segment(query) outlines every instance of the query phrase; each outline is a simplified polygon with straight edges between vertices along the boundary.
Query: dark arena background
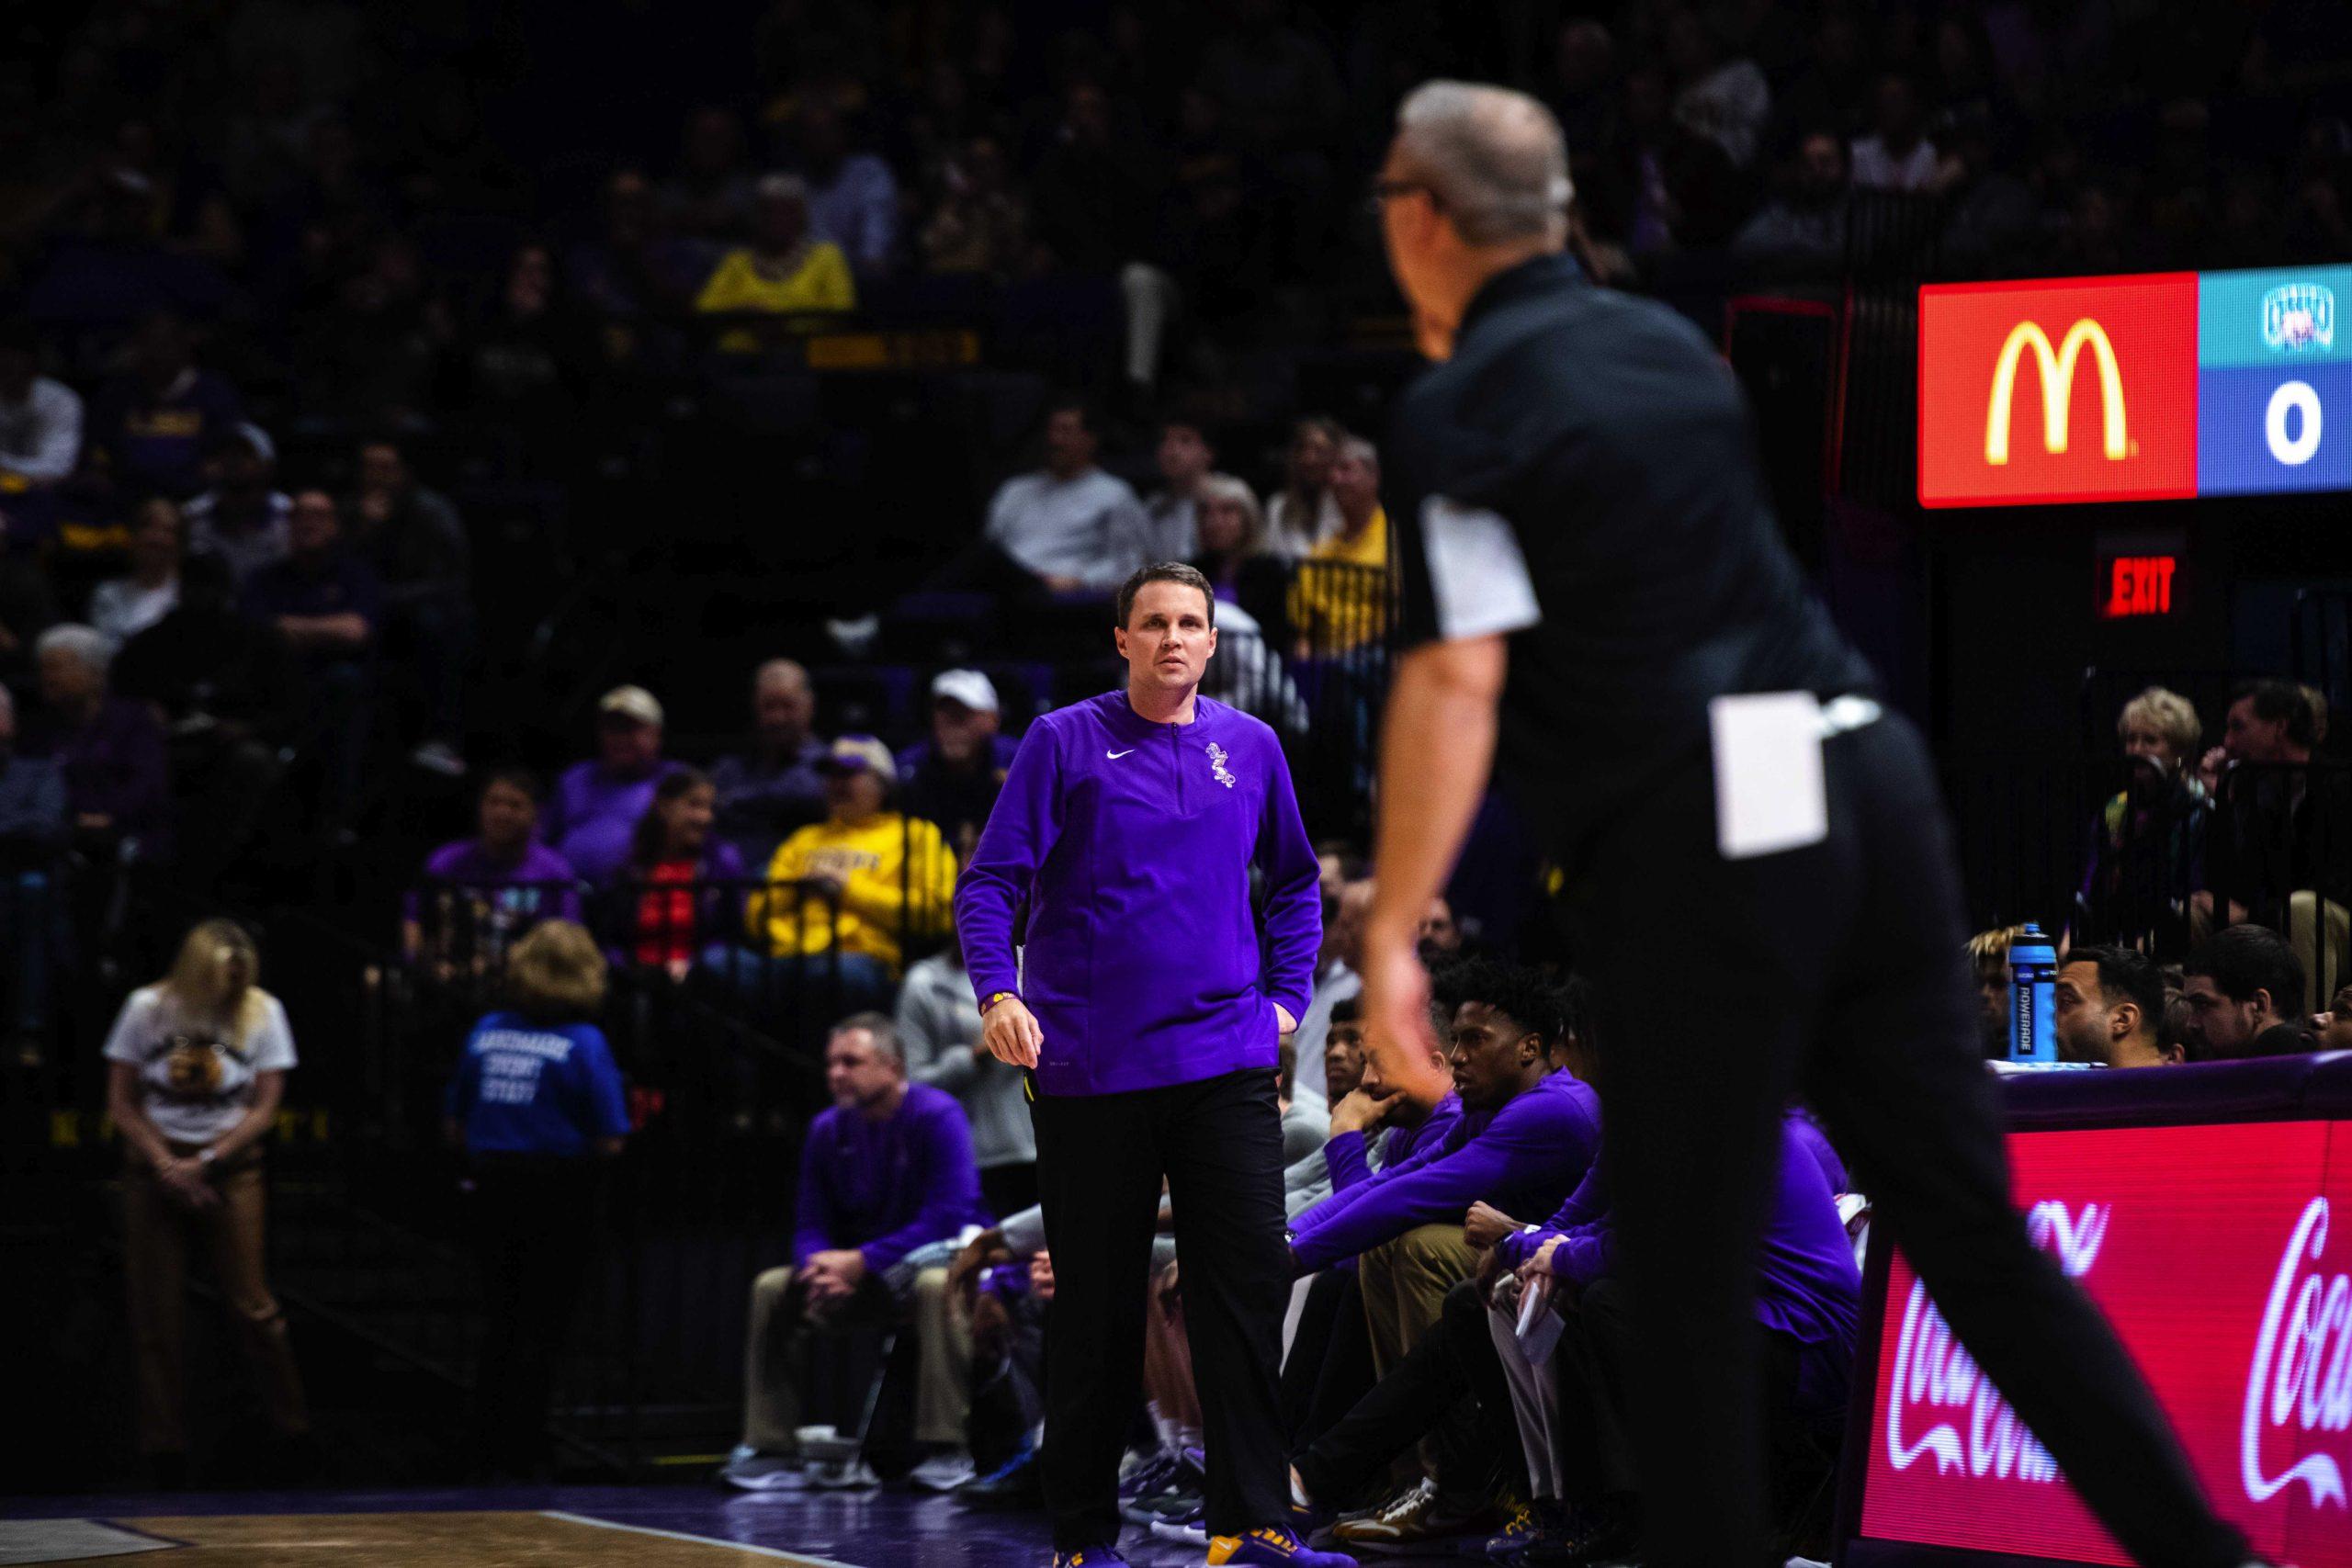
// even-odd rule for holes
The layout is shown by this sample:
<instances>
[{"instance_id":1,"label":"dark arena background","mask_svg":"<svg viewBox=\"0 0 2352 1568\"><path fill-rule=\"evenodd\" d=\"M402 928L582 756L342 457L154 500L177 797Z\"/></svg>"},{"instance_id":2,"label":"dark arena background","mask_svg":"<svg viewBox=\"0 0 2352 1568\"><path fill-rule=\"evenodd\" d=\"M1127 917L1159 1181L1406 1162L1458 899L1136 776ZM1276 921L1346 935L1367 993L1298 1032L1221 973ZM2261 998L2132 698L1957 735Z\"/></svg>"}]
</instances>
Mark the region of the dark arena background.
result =
<instances>
[{"instance_id":1,"label":"dark arena background","mask_svg":"<svg viewBox=\"0 0 2352 1568\"><path fill-rule=\"evenodd\" d=\"M1053 1269L1018 1226L941 1231L895 1314L809 1348L760 1277L826 1246L826 1204L899 1177L808 1155L845 1015L892 1017L907 1075L963 1104L985 1207L1001 1221L1035 1201L1017 1074L984 1061L947 903L1021 736L1038 715L1119 686L1111 592L1147 560L1191 559L1215 584L1222 641L1204 690L1274 728L1321 859L1327 935L1286 1099L1312 1156L1345 1085L1330 1039L1368 890L1377 746L1400 615L1380 460L1393 399L1420 367L1372 190L1404 94L1432 77L1514 85L1558 117L1575 184L1567 247L1592 281L1669 303L1743 385L1781 528L1835 619L1932 743L1955 823L1986 1025L2034 1233L2109 1311L2220 1507L2277 1561L2352 1565L2352 1255L2328 1222L2351 1188L2352 993L2352 8L2334 0L991 3L912 0L14 0L0 20L0 1563L145 1553L202 1564L1046 1563L1035 1371ZM1852 1411L1774 1476L1782 1556L1868 1564L2121 1562L1849 1194L1838 1196L1864 1263ZM1334 1522L1342 1551L1543 1562L1632 1560L1587 1516L1576 1551L1510 1530L1528 1479L1507 1440L1476 1486L1428 1480L1409 1442ZM1576 996L1553 866L1502 795L1490 796L1422 945L1433 967L1491 957ZM1201 1561L1179 1275L1158 1275L1127 1511L1136 1562ZM2039 1010L2092 945L2154 961L2143 1072ZM1372 1384L1362 1326L1289 1337L1283 1400L1302 1447ZM243 965L284 1015L222 1042L170 1030L151 1004ZM2240 925L2297 963L2246 1032L2206 1018L2245 1001L2201 943ZM480 1106L531 1098L543 1065L593 1125L498 1149L467 1134ZM605 978L557 1034L476 1027L563 959ZM203 1161L267 1080L261 1123Z\"/></svg>"}]
</instances>

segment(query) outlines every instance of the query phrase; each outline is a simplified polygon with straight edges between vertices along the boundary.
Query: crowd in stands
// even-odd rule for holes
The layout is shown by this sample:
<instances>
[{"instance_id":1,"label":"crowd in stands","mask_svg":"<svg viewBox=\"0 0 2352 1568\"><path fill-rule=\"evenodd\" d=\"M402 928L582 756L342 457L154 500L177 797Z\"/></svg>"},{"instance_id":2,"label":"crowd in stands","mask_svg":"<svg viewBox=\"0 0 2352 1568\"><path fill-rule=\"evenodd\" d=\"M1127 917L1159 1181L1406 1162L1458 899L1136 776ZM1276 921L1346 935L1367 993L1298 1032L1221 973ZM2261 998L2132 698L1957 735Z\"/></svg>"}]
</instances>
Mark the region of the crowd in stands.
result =
<instances>
[{"instance_id":1,"label":"crowd in stands","mask_svg":"<svg viewBox=\"0 0 2352 1568\"><path fill-rule=\"evenodd\" d=\"M2124 787L2105 802L2089 831L2072 927L2081 941L2116 942L2173 963L2221 928L2256 924L2282 933L2294 949L2304 979L2282 1007L2313 1013L2352 973L2352 776L2320 753L2328 729L2328 704L2316 689L2275 678L2245 682L2230 694L2217 745L2200 750L2205 727L2189 699L2162 687L2149 687L2124 705L2116 724L2127 766Z\"/></svg>"},{"instance_id":2,"label":"crowd in stands","mask_svg":"<svg viewBox=\"0 0 2352 1568\"><path fill-rule=\"evenodd\" d=\"M839 316L987 321L1042 336L1091 326L1111 389L1213 379L1262 342L1309 343L1342 310L1388 303L1353 219L1399 89L1436 74L1502 79L1544 96L1565 125L1577 191L1577 250L1603 277L1679 288L1695 275L1829 278L1843 262L1853 192L1932 198L1948 260L1961 270L2091 272L2290 262L2346 249L2346 25L2328 6L1860 7L1836 0L1576 8L1530 6L1465 19L1433 0L1379 6L1234 0L1200 9L1128 0L1082 20L1056 8L733 0L707 19L720 71L688 57L650 76L642 105L555 137L563 157L534 160L550 128L504 114L501 90L526 104L565 47L542 30L514 45L493 16L380 14L345 1L244 0L184 8L111 0L26 16L7 90L13 160L0 283L20 310L0 361L0 441L19 534L119 526L146 492L194 496L209 453L261 403L354 430L477 420L512 431L516 452L543 461L633 386L683 373L707 349L755 355ZM584 49L631 47L625 22L564 17ZM137 323L167 309L181 324L148 336Z\"/></svg>"},{"instance_id":3,"label":"crowd in stands","mask_svg":"<svg viewBox=\"0 0 2352 1568\"><path fill-rule=\"evenodd\" d=\"M1109 323L1088 354L1050 366L1128 412L1115 431L1083 400L1046 412L1042 466L974 502L969 550L908 587L895 624L938 613L942 592L982 589L969 649L1018 652L995 604L1101 593L1145 558L1197 559L1220 589L1231 694L1295 739L1314 724L1361 729L1363 679L1344 662L1387 625L1377 452L1326 418L1301 419L1278 475L1219 442L1208 412L1138 423L1136 409L1232 408L1253 345L1320 342L1336 310L1391 310L1351 214L1400 85L1449 71L1528 85L1560 114L1575 158L1579 254L1602 277L1679 289L1691 272L1837 270L1852 187L1934 192L1954 264L2017 270L2242 264L2342 250L2347 152L2339 25L2323 8L2195 6L2175 26L2109 11L1858 10L1839 3L1530 10L1467 19L1425 2L1379 9L1229 0L1199 15L1125 3L1087 22L1012 6L730 5L710 25L741 45L735 72L657 81L557 161L534 161L539 130L499 113L498 85L528 97L553 39L526 16L520 60L490 17L381 14L338 0L236 0L189 8L107 0L26 13L3 118L20 143L0 246L0 670L24 711L22 745L62 761L79 853L170 863L205 887L273 833L348 835L385 734L427 770L463 773L484 603L471 578L476 539L447 491L469 475L572 480L669 389L776 346L813 316L994 321L1012 354L1072 322ZM965 843L988 775L950 734L901 781L914 815ZM593 883L619 866L650 775L609 792L630 807L575 829L570 784L545 803L554 847ZM781 842L735 831L752 781L716 770L717 835L756 877ZM766 754L767 784L816 816L813 768ZM593 47L623 47L613 23L568 17ZM95 631L59 641L52 671L35 646L52 625Z\"/></svg>"},{"instance_id":4,"label":"crowd in stands","mask_svg":"<svg viewBox=\"0 0 2352 1568\"><path fill-rule=\"evenodd\" d=\"M499 98L541 103L562 63L502 54L498 7L367 8L341 0L97 1L13 17L25 47L0 78L0 1030L29 1058L53 1032L52 979L86 928L57 873L165 871L208 891L281 832L313 854L348 851L387 736L411 784L469 779L475 830L431 852L396 914L401 954L424 984L503 994L458 1050L447 1109L488 1216L484 1448L496 1469L528 1470L594 1220L592 1171L630 1131L605 997L671 985L755 1021L822 1015L827 1109L806 1130L791 1238L754 1280L739 1484L867 1485L878 1461L984 1507L1029 1505L1053 1286L1020 1075L986 1054L948 904L1036 701L1090 696L1109 590L1148 559L1193 560L1212 582L1221 641L1206 691L1268 721L1308 766L1329 750L1362 767L1395 591L1378 449L1263 362L1395 309L1354 215L1399 88L1449 72L1538 89L1567 130L1579 260L1604 281L1676 291L1835 279L1875 202L1916 202L1954 276L2264 265L2352 253L2352 23L2327 6L2131 7L1860 7L1840 0L1614 7L1115 4L1071 28L1063 7L731 2L698 29L741 62L716 85L660 26L645 102L588 127L503 124ZM1324 946L1281 1082L1296 1284L1282 1382L1299 1513L1361 1547L1495 1539L1539 1562L1610 1549L1638 1524L1620 1433L1623 1342L1590 1086L1601 1054L1576 983L1485 955L1527 894L1464 885L1424 923L1456 1094L1432 1108L1399 1097L1363 1054L1354 948L1374 869L1340 842L1323 856ZM505 617L459 479L589 480L647 411L842 323L982 325L1006 357L1082 389L1041 409L1039 464L971 497L959 549L890 584L881 632L946 628L910 711L836 734L802 662L760 662L735 739L673 756L662 678L614 685L576 719L591 747L550 783L476 746L485 626ZM2352 1045L2352 777L2324 763L2325 704L2269 681L2232 701L2214 749L2187 700L2153 689L2122 712L2131 780L2098 814L2055 991L2064 1053L2119 1068ZM127 1144L143 1450L183 1454L175 1306L187 1246L212 1248L281 1436L308 1425L280 1315L260 1275L258 1144L294 1052L235 927L207 928L116 1025L109 1106ZM1867 1185L1791 1114L1758 1314L1775 1348L1776 1485L1792 1545L1815 1535L1857 1326L1848 1218ZM1200 1530L1200 1442L1173 1242L1153 1257L1148 1407L1127 1484L1129 1517L1181 1536ZM1224 413L1271 380L1288 438L1272 459L1225 437ZM910 1324L918 1352L905 1408L874 1403L887 1330ZM1990 1017L2007 1020L2006 932L1976 944ZM1046 661L1073 685L1015 694L1008 672ZM740 666L672 676L741 691Z\"/></svg>"}]
</instances>

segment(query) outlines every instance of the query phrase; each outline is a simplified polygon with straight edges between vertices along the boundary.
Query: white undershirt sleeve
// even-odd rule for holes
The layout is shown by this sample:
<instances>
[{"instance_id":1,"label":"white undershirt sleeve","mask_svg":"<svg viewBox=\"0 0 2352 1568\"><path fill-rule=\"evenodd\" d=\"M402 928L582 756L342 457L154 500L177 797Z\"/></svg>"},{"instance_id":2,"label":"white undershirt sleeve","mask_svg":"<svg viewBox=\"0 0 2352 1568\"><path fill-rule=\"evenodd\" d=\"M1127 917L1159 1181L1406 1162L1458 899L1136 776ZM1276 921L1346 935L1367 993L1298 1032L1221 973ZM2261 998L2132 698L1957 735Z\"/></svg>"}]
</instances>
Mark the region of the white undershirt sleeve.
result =
<instances>
[{"instance_id":1,"label":"white undershirt sleeve","mask_svg":"<svg viewBox=\"0 0 2352 1568\"><path fill-rule=\"evenodd\" d=\"M1493 511L1465 507L1442 496L1431 496L1423 505L1421 520L1439 638L1451 641L1509 634L1538 624L1543 617L1519 541L1509 522Z\"/></svg>"}]
</instances>

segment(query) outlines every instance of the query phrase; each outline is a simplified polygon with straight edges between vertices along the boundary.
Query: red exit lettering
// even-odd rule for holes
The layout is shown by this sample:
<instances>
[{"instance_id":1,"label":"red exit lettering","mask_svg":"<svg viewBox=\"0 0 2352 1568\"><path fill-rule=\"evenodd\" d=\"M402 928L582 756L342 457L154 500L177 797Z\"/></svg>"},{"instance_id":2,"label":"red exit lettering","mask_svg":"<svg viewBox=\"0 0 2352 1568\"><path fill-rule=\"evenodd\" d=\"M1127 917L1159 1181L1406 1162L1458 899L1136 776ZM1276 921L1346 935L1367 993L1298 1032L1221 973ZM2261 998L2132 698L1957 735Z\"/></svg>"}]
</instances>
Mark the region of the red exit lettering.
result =
<instances>
[{"instance_id":1,"label":"red exit lettering","mask_svg":"<svg viewBox=\"0 0 2352 1568\"><path fill-rule=\"evenodd\" d=\"M2172 591L2177 558L2168 556L2123 556L2111 558L2101 614L2104 618L2124 618L2169 615L2172 610Z\"/></svg>"}]
</instances>

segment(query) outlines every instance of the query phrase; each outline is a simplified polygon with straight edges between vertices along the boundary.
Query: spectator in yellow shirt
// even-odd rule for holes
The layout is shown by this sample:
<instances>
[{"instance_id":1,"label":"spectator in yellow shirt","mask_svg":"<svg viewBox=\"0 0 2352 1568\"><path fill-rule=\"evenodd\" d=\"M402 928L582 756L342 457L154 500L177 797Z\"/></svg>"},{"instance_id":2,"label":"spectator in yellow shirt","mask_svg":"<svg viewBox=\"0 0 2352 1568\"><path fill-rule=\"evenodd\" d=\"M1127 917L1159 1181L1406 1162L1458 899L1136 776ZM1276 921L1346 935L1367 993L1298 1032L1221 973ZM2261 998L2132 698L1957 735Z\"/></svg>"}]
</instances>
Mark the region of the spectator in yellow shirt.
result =
<instances>
[{"instance_id":1,"label":"spectator in yellow shirt","mask_svg":"<svg viewBox=\"0 0 2352 1568\"><path fill-rule=\"evenodd\" d=\"M750 899L747 922L754 945L769 956L752 964L763 988L826 987L837 964L842 992L834 1011L885 1005L901 969L907 947L944 937L950 920L956 863L934 824L888 808L897 770L888 747L871 736L844 736L833 742L817 766L823 778L829 818L794 832L779 848L768 870L769 886ZM815 1003L821 991L800 990Z\"/></svg>"},{"instance_id":2,"label":"spectator in yellow shirt","mask_svg":"<svg viewBox=\"0 0 2352 1568\"><path fill-rule=\"evenodd\" d=\"M1387 520L1378 496L1380 470L1376 448L1369 441L1351 436L1342 441L1330 468L1329 484L1341 518L1341 530L1318 543L1300 563L1290 592L1289 614L1298 638L1296 653L1300 660L1323 660L1344 654L1381 638L1389 626L1392 592Z\"/></svg>"},{"instance_id":3,"label":"spectator in yellow shirt","mask_svg":"<svg viewBox=\"0 0 2352 1568\"><path fill-rule=\"evenodd\" d=\"M821 312L844 313L855 309L854 284L847 260L838 244L810 236L806 184L795 175L777 174L763 178L756 188L751 244L726 252L695 301L696 311L714 314L764 314L781 318L775 323L745 324L731 328L719 338L718 347L727 352L752 353L801 325L793 319Z\"/></svg>"}]
</instances>

